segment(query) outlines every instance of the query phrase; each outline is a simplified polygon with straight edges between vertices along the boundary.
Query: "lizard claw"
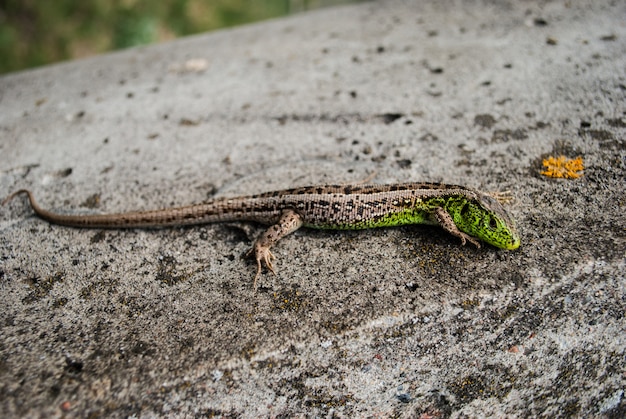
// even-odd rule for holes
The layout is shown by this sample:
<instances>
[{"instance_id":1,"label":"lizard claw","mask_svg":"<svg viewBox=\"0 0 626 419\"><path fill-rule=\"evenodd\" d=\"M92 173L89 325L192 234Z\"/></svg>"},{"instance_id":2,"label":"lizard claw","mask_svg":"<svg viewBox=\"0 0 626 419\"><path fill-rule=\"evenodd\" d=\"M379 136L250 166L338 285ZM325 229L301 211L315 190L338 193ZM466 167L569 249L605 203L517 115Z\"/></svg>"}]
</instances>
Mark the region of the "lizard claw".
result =
<instances>
[{"instance_id":1,"label":"lizard claw","mask_svg":"<svg viewBox=\"0 0 626 419\"><path fill-rule=\"evenodd\" d=\"M257 271L254 280L254 288L256 292L257 286L257 282L262 270L263 263L275 276L276 274L272 262L276 259L268 247L264 247L259 245L255 245L249 252L248 250L247 256L254 254L255 259L257 264Z\"/></svg>"},{"instance_id":2,"label":"lizard claw","mask_svg":"<svg viewBox=\"0 0 626 419\"><path fill-rule=\"evenodd\" d=\"M474 245L479 249L481 246L479 242L472 237L464 233L460 233L463 234L460 236L462 243L463 247L466 243L467 242L469 242Z\"/></svg>"},{"instance_id":3,"label":"lizard claw","mask_svg":"<svg viewBox=\"0 0 626 419\"><path fill-rule=\"evenodd\" d=\"M504 190L506 191L492 192L487 194L494 198L500 203L503 204L511 203L513 201L513 197L511 191L509 190Z\"/></svg>"}]
</instances>

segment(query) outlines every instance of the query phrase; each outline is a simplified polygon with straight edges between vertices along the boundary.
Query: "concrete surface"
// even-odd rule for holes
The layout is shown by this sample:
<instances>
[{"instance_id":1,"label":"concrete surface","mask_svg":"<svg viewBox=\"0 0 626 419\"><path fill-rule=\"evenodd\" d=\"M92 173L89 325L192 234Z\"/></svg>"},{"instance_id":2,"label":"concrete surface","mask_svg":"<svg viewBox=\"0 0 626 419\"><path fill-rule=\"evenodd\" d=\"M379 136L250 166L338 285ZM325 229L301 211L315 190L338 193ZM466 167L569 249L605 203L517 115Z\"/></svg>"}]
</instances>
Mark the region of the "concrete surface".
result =
<instances>
[{"instance_id":1,"label":"concrete surface","mask_svg":"<svg viewBox=\"0 0 626 419\"><path fill-rule=\"evenodd\" d=\"M417 227L358 232L299 231L276 246L278 276L263 275L259 292L252 291L253 263L241 257L263 227L236 223L166 230L92 231L51 226L33 216L23 197L0 209L0 409L6 417L135 417L623 417L626 413L625 325L626 175L626 5L619 1L381 1L330 9L0 77L0 197L20 187L32 188L43 206L65 212L112 212L196 203L213 196L244 194L313 183L358 181L375 172L374 182L424 180L460 183L488 190L511 190L516 200L509 208L522 230L522 248L512 252L466 247L436 228ZM540 175L542 158L549 156L583 157L586 169L579 179L553 179Z\"/></svg>"}]
</instances>

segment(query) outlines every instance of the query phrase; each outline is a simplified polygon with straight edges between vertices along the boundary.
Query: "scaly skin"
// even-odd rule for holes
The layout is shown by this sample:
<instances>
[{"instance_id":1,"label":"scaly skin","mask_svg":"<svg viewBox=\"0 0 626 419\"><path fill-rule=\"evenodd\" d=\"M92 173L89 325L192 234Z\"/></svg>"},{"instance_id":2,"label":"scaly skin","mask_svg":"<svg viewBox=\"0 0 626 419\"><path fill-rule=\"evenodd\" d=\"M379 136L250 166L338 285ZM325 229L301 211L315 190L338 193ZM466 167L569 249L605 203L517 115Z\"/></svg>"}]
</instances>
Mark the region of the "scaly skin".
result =
<instances>
[{"instance_id":1,"label":"scaly skin","mask_svg":"<svg viewBox=\"0 0 626 419\"><path fill-rule=\"evenodd\" d=\"M255 287L263 263L273 272L271 247L281 238L303 226L320 229L353 230L414 224L439 225L451 234L461 239L463 245L468 241L478 247L480 240L499 248L513 250L520 246L520 238L514 223L497 198L473 189L460 186L435 183L405 183L386 185L321 185L290 189L242 197L216 199L203 204L157 210L100 215L66 215L54 213L39 207L30 191L21 189L7 197L2 204L6 203L18 194L26 194L35 213L41 218L53 224L84 228L142 228L176 226L232 221L254 221L272 225L256 241L249 253L255 257L257 264Z\"/></svg>"}]
</instances>

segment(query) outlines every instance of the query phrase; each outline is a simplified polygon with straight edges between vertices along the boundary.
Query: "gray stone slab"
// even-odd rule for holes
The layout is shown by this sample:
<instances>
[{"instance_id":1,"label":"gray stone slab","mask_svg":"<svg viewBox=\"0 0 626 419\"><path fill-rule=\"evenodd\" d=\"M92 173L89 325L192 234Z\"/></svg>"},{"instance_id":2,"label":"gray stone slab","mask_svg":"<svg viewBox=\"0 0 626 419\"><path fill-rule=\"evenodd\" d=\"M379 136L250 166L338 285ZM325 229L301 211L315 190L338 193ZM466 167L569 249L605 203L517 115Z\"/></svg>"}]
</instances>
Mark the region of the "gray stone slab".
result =
<instances>
[{"instance_id":1,"label":"gray stone slab","mask_svg":"<svg viewBox=\"0 0 626 419\"><path fill-rule=\"evenodd\" d=\"M625 415L625 246L626 7L622 1L554 1L380 1L329 9L0 77L0 197L22 186L32 189L43 206L66 213L113 212L197 203L214 196L238 195L309 184L359 181L374 173L376 182L423 180L465 184L486 190L510 190L516 199L509 207L522 233L522 248L511 252L462 246L437 228L416 227L357 232L298 231L275 246L277 276L264 274L258 292L252 290L253 264L242 257L263 227L238 223L163 230L95 231L51 226L33 216L23 197L0 208L0 409L6 416L133 417L450 417L617 417ZM583 157L586 169L579 179L553 179L540 175L542 159L549 156Z\"/></svg>"}]
</instances>

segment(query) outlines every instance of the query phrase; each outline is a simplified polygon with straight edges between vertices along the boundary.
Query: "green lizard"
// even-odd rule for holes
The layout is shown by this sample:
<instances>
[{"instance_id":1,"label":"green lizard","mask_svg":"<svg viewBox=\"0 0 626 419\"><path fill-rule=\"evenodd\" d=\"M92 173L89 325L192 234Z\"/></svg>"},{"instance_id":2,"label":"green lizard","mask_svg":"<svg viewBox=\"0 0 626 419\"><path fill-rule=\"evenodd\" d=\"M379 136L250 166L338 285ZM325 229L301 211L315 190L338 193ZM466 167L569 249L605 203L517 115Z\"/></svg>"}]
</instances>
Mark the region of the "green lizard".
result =
<instances>
[{"instance_id":1,"label":"green lizard","mask_svg":"<svg viewBox=\"0 0 626 419\"><path fill-rule=\"evenodd\" d=\"M17 195L26 194L35 213L41 218L53 224L85 228L140 228L177 226L232 221L253 221L271 225L255 242L248 254L255 257L257 268L254 283L255 289L263 264L274 274L273 262L275 258L270 249L278 240L302 227L322 229L351 230L417 224L439 225L447 232L461 239L462 246L469 242L480 248L479 239L498 248L513 250L520 246L520 238L514 223L496 197L467 187L435 183L402 183L385 185L325 185L302 187L241 197L215 199L206 203L167 209L100 215L66 215L54 213L41 208L36 202L32 193L24 189L16 191L3 201L3 205Z\"/></svg>"}]
</instances>

